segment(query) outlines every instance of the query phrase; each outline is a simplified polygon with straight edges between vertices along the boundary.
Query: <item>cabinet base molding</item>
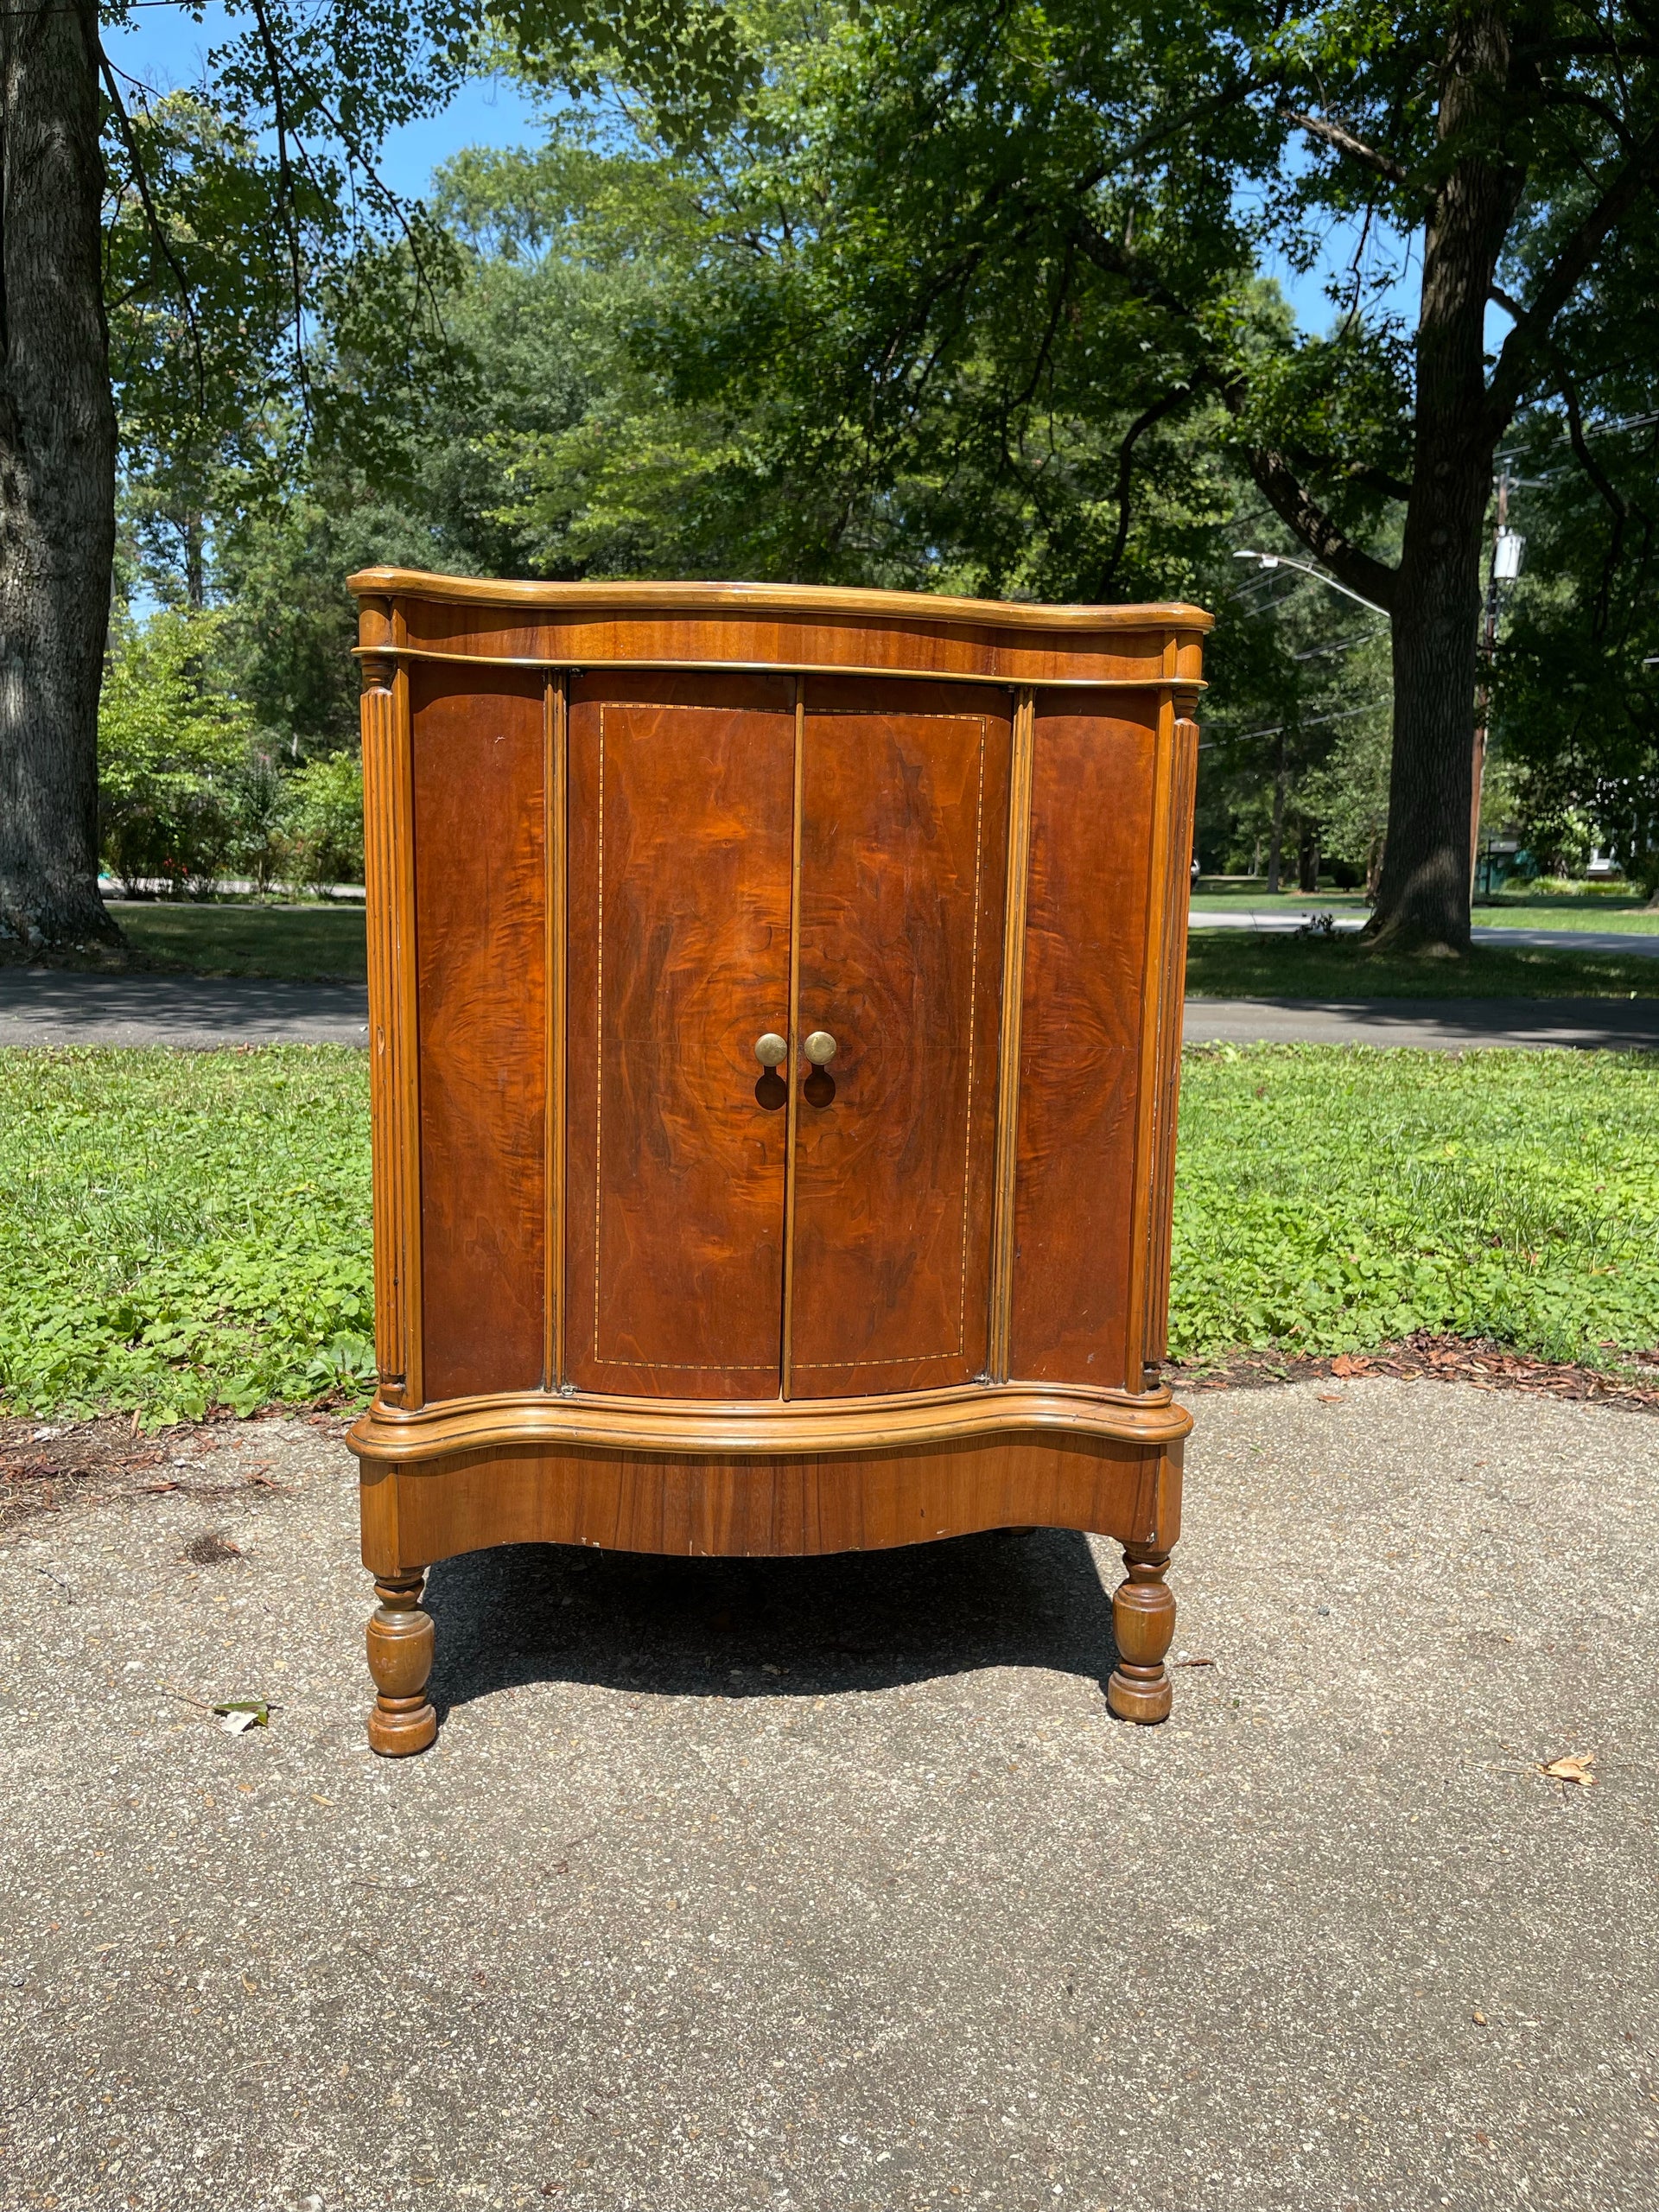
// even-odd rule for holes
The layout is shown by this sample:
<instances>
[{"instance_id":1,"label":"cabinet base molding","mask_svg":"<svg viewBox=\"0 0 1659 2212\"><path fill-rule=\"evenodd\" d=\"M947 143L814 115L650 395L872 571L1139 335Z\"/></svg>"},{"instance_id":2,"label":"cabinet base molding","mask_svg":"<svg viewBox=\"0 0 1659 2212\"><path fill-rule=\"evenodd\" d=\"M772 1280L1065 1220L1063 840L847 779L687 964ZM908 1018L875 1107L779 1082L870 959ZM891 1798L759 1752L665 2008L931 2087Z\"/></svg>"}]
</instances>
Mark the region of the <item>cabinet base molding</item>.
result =
<instances>
[{"instance_id":1,"label":"cabinet base molding","mask_svg":"<svg viewBox=\"0 0 1659 2212\"><path fill-rule=\"evenodd\" d=\"M1129 1720L1161 1720L1169 1710L1169 1680L1161 1662L1173 1629L1173 1602L1161 1579L1180 1527L1182 1433L1149 1442L1087 1434L1007 1432L884 1450L835 1453L653 1453L551 1444L451 1451L408 1462L374 1452L372 1417L365 1417L349 1440L359 1459L363 1556L382 1598L368 1629L371 1666L380 1693L369 1725L373 1748L390 1756L426 1748L437 1726L424 1689L432 1662L432 1623L420 1606L424 1567L457 1554L505 1543L570 1544L685 1557L793 1557L893 1548L999 1529L1056 1527L1107 1535L1124 1546L1131 1576L1113 1600L1120 1662L1108 1688L1111 1709Z\"/></svg>"}]
</instances>

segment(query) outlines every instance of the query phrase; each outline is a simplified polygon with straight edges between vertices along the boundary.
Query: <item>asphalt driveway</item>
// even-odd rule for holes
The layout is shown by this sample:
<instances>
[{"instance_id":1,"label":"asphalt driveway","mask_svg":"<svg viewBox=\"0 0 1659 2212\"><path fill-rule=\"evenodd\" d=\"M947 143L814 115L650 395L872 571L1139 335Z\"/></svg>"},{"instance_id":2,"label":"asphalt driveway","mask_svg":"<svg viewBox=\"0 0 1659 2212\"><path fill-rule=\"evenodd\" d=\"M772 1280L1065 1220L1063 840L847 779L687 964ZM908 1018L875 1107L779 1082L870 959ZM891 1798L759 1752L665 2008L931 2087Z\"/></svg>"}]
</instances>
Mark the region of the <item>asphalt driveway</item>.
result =
<instances>
[{"instance_id":1,"label":"asphalt driveway","mask_svg":"<svg viewBox=\"0 0 1659 2212\"><path fill-rule=\"evenodd\" d=\"M1437 1383L1378 1380L1198 1395L1187 1532L1173 1573L1184 1664L1170 1724L1137 1732L1108 1714L1109 1548L1052 1531L818 1562L663 1562L527 1548L451 1563L432 1576L443 1729L424 1759L383 1764L362 1747L364 1613L350 1465L335 1436L288 1421L184 1433L99 1483L21 1484L0 1553L0 2203L50 2208L636 2207L652 2212L913 2208L1541 2208L1653 2212L1659 2168L1659 1724L1651 1690L1659 1573L1659 1427L1651 1417ZM204 1708L249 1694L277 1701L270 1727L228 1737ZM1563 1757L1589 1760L1587 1786L1541 1770Z\"/></svg>"},{"instance_id":2,"label":"asphalt driveway","mask_svg":"<svg viewBox=\"0 0 1659 2212\"><path fill-rule=\"evenodd\" d=\"M189 1050L286 1043L368 1044L366 986L251 979L0 969L0 1047L168 1046ZM1659 1049L1659 1000L1560 999L1306 1001L1190 999L1185 1010L1187 1041L1289 1041L1408 1046L1458 1051L1487 1046L1566 1046L1590 1049Z\"/></svg>"}]
</instances>

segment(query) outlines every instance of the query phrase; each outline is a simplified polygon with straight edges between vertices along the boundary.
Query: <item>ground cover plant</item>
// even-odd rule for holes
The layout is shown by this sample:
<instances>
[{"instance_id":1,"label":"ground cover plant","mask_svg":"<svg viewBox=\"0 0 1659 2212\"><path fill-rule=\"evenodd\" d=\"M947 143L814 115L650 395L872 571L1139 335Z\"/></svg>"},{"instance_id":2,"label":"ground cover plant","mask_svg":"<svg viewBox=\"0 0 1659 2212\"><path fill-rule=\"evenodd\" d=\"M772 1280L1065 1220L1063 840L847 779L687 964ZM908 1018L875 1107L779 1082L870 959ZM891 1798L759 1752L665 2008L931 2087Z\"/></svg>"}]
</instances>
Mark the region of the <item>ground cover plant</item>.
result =
<instances>
[{"instance_id":1,"label":"ground cover plant","mask_svg":"<svg viewBox=\"0 0 1659 2212\"><path fill-rule=\"evenodd\" d=\"M153 1050L0 1052L0 1401L24 1412L84 1413L100 1408L141 1409L149 1423L199 1416L214 1402L244 1412L273 1399L302 1402L361 1387L372 1370L366 1057L344 1046L193 1053Z\"/></svg>"},{"instance_id":2,"label":"ground cover plant","mask_svg":"<svg viewBox=\"0 0 1659 2212\"><path fill-rule=\"evenodd\" d=\"M1359 1048L1219 1046L1186 1054L1177 1181L1171 1353L1190 1361L1267 1348L1301 1354L1362 1351L1424 1330L1491 1339L1541 1357L1605 1365L1659 1343L1659 1057L1482 1051L1465 1056ZM156 1051L0 1052L0 1408L49 1417L130 1408L150 1426L225 1406L361 1397L372 1371L366 1056L340 1046L192 1054Z\"/></svg>"},{"instance_id":3,"label":"ground cover plant","mask_svg":"<svg viewBox=\"0 0 1659 2212\"><path fill-rule=\"evenodd\" d=\"M1659 1344L1659 1055L1482 1050L1465 1055L1346 1047L1191 1048L1185 1058L1173 1260L1171 1349L1175 1357L1217 1357L1237 1348L1326 1353L1369 1350L1423 1330L1493 1340L1550 1359L1601 1364Z\"/></svg>"}]
</instances>

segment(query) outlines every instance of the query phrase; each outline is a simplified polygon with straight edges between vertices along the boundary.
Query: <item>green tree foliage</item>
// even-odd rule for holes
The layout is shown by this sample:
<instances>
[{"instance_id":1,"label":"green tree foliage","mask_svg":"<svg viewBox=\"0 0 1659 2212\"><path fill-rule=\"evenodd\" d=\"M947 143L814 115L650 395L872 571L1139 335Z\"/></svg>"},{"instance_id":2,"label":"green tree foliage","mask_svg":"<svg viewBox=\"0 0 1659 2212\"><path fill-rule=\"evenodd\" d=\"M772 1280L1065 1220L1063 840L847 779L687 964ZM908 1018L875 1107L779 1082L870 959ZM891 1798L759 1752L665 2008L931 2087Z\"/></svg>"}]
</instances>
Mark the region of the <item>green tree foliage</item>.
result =
<instances>
[{"instance_id":1,"label":"green tree foliage","mask_svg":"<svg viewBox=\"0 0 1659 2212\"><path fill-rule=\"evenodd\" d=\"M1631 434L1586 474L1611 418L1650 413L1653 346L1641 343L1654 294L1639 255L1603 254L1610 185L1645 157L1646 47L1619 19L1486 12L1376 18L1347 4L1265 15L1229 5L1080 11L1065 0L992 14L963 0L900 0L851 11L793 0L733 0L728 7L589 16L520 8L497 20L504 53L550 98L544 144L452 162L422 213L371 200L352 232L301 195L304 314L295 307L292 240L249 45L205 94L131 105L130 133L150 150L172 251L193 284L194 329L130 175L113 231L132 543L152 588L190 604L217 593L235 607L223 648L274 766L351 747L357 721L346 574L371 562L546 576L744 574L1052 598L1192 597L1218 610L1201 785L1200 846L1211 866L1269 849L1276 804L1287 880L1320 852L1377 881L1399 638L1313 582L1243 579L1235 546L1306 552L1385 604L1436 524L1423 506L1409 551L1423 353L1395 310L1389 278L1462 187L1519 196L1484 214L1523 340L1488 375L1493 406L1514 404L1532 556L1500 657L1499 742L1525 766L1534 814L1627 820L1618 849L1637 854L1653 746L1631 661L1649 616L1647 492L1630 485ZM1306 266L1334 221L1362 240L1325 334L1302 336L1260 269L1268 251ZM1502 98L1481 62L1474 120L1446 109L1459 40L1482 33L1504 46ZM333 145L348 175L327 100L290 116L295 146ZM207 406L189 399L201 341L212 340ZM435 75L463 66L421 15Z\"/></svg>"},{"instance_id":2,"label":"green tree foliage","mask_svg":"<svg viewBox=\"0 0 1659 2212\"><path fill-rule=\"evenodd\" d=\"M1636 18L1564 7L1378 12L1356 0L1268 10L1249 5L1079 8L1068 0L989 11L980 0L888 0L776 41L697 202L705 224L696 282L665 301L647 348L683 401L734 413L747 431L753 474L794 499L771 508L776 563L802 575L980 575L988 588L1093 595L1141 588L1136 512L1203 518L1206 483L1230 458L1306 549L1391 615L1395 725L1389 846L1381 888L1389 931L1455 946L1467 939L1468 795L1480 563L1493 451L1519 408L1550 386L1561 322L1596 269L1650 215L1659 139L1649 34ZM1267 249L1309 266L1331 223L1352 223L1363 243L1326 334L1295 337L1255 279ZM1484 314L1501 274L1513 284L1514 327L1493 361L1482 364ZM1391 281L1412 248L1425 258L1415 333L1390 308Z\"/></svg>"},{"instance_id":3,"label":"green tree foliage","mask_svg":"<svg viewBox=\"0 0 1659 2212\"><path fill-rule=\"evenodd\" d=\"M163 608L143 626L118 623L99 711L100 846L106 865L130 888L156 879L177 890L202 887L230 861L236 840L237 786L252 733L247 709L226 689L219 654L227 618L221 613L192 615L181 609Z\"/></svg>"},{"instance_id":4,"label":"green tree foliage","mask_svg":"<svg viewBox=\"0 0 1659 2212\"><path fill-rule=\"evenodd\" d=\"M1507 608L1495 667L1498 741L1516 777L1516 800L1527 843L1543 860L1571 848L1576 820L1653 894L1659 887L1659 665L1645 665L1659 656L1659 240L1650 230L1602 269L1564 324L1552 364L1555 390L1522 421L1504 463L1513 476L1510 518L1527 537L1527 567Z\"/></svg>"}]
</instances>

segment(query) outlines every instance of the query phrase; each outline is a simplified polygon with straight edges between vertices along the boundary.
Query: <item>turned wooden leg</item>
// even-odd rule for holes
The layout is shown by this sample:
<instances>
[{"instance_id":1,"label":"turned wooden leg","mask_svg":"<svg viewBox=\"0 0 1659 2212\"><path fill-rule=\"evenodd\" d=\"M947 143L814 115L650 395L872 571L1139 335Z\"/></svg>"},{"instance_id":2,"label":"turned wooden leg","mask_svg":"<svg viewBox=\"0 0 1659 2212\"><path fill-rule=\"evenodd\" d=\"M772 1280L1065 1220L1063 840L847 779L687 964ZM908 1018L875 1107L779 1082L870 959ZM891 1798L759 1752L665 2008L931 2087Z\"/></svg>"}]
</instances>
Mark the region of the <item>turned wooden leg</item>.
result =
<instances>
[{"instance_id":1,"label":"turned wooden leg","mask_svg":"<svg viewBox=\"0 0 1659 2212\"><path fill-rule=\"evenodd\" d=\"M435 1741L437 1726L436 1713L425 1694L433 1660L435 1635L433 1620L421 1607L425 1573L420 1570L406 1576L377 1578L375 1587L380 1602L368 1622L366 1635L368 1665L378 1694L367 1721L371 1748L383 1756L396 1757L422 1751Z\"/></svg>"},{"instance_id":2,"label":"turned wooden leg","mask_svg":"<svg viewBox=\"0 0 1659 2212\"><path fill-rule=\"evenodd\" d=\"M1163 1661L1173 1639L1176 1616L1175 1600L1163 1580L1171 1554L1148 1546L1126 1545L1123 1548L1128 1577L1113 1594L1114 1631L1120 1662L1106 1684L1109 1708L1122 1719L1140 1723L1161 1722L1171 1712L1173 1687Z\"/></svg>"}]
</instances>

